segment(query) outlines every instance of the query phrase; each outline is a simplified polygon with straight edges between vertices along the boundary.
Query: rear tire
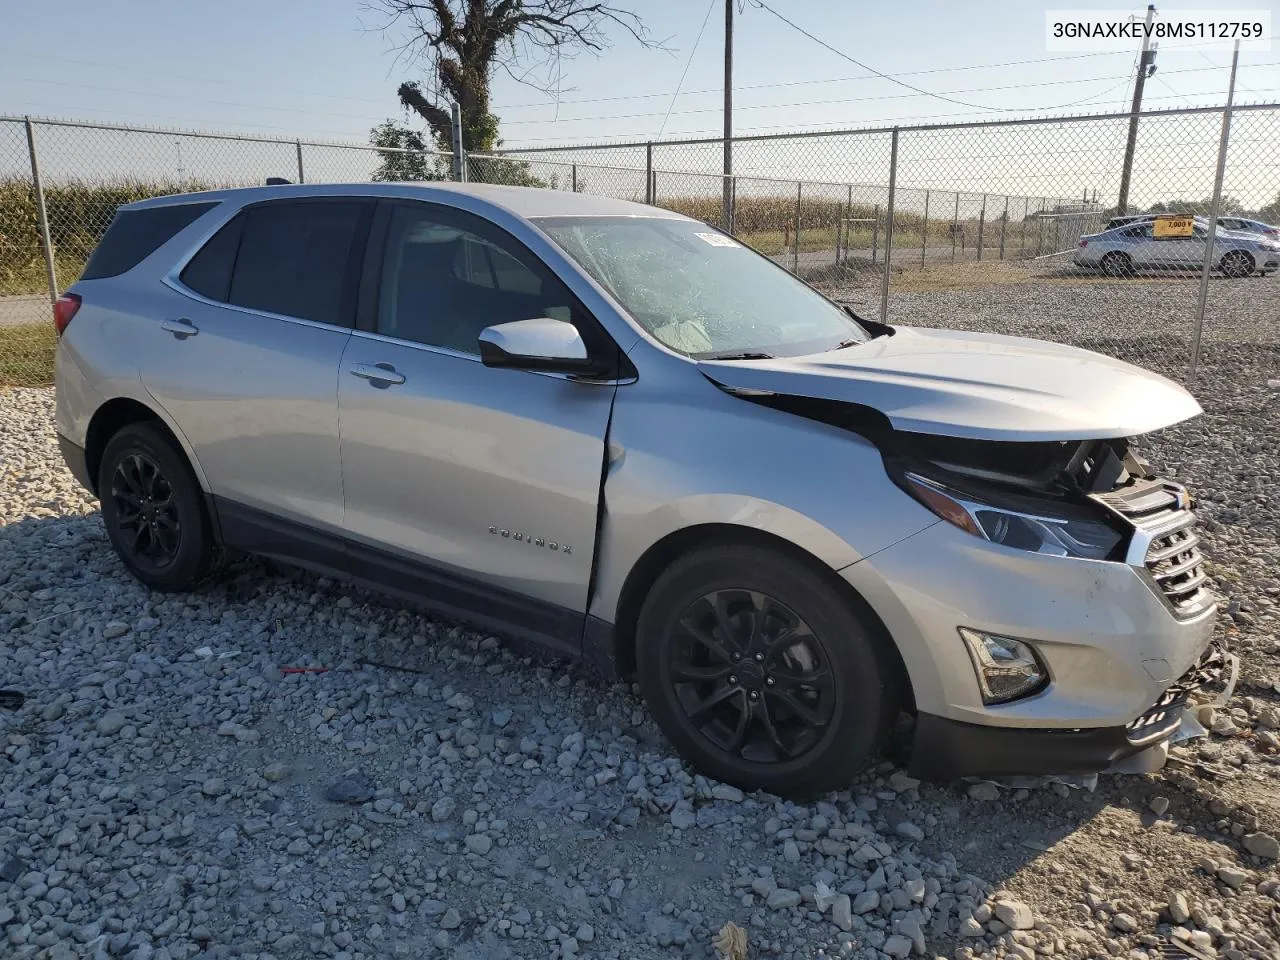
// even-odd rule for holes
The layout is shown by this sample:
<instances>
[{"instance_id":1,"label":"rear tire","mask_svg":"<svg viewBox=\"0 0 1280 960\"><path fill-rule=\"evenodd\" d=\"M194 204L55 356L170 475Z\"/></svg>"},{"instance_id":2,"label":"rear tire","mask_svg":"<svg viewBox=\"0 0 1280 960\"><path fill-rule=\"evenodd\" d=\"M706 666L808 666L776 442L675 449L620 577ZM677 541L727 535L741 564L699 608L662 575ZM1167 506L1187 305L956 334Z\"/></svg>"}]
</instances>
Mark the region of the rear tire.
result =
<instances>
[{"instance_id":1,"label":"rear tire","mask_svg":"<svg viewBox=\"0 0 1280 960\"><path fill-rule=\"evenodd\" d=\"M1132 259L1125 253L1113 251L1105 255L1101 261L1101 268L1106 276L1117 277L1130 277L1135 273Z\"/></svg>"},{"instance_id":2,"label":"rear tire","mask_svg":"<svg viewBox=\"0 0 1280 960\"><path fill-rule=\"evenodd\" d=\"M146 586L165 592L189 590L211 573L219 555L204 495L182 451L160 426L145 421L125 425L106 443L99 469L98 484L103 518L110 541L129 572Z\"/></svg>"},{"instance_id":3,"label":"rear tire","mask_svg":"<svg viewBox=\"0 0 1280 960\"><path fill-rule=\"evenodd\" d=\"M897 699L881 649L878 625L870 624L821 572L776 550L752 546L728 544L701 548L680 558L658 577L642 606L637 625L637 665L641 688L656 722L681 755L704 774L748 790L761 789L797 800L847 786L882 744L896 712Z\"/></svg>"},{"instance_id":4,"label":"rear tire","mask_svg":"<svg viewBox=\"0 0 1280 960\"><path fill-rule=\"evenodd\" d=\"M1220 267L1224 275L1231 278L1241 278L1249 276L1255 270L1255 263L1253 257L1245 251L1235 250L1225 254L1221 260Z\"/></svg>"}]
</instances>

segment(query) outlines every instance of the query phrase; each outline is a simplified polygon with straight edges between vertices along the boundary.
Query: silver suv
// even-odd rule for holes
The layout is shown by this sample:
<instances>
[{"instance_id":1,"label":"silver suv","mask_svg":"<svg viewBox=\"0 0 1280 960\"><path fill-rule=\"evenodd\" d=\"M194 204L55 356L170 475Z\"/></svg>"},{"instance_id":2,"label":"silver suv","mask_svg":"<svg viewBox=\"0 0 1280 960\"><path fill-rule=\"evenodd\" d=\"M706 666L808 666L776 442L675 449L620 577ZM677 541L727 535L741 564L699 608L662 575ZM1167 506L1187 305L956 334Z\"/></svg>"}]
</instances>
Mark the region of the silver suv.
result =
<instances>
[{"instance_id":1,"label":"silver suv","mask_svg":"<svg viewBox=\"0 0 1280 960\"><path fill-rule=\"evenodd\" d=\"M724 781L798 797L847 784L902 712L914 715L913 772L929 777L1099 770L1170 737L1188 695L1222 659L1210 643L1215 617L1187 491L1155 476L1127 439L1199 414L1197 402L1176 383L1104 356L1033 340L882 325L856 316L730 237L700 222L647 206L564 192L472 185L359 184L230 190L150 200L122 207L84 272L57 304L57 429L68 466L100 498L107 534L130 572L155 590L186 590L212 574L227 554L246 551L346 577L494 630L533 639L638 682L661 729L696 767Z\"/></svg>"}]
</instances>

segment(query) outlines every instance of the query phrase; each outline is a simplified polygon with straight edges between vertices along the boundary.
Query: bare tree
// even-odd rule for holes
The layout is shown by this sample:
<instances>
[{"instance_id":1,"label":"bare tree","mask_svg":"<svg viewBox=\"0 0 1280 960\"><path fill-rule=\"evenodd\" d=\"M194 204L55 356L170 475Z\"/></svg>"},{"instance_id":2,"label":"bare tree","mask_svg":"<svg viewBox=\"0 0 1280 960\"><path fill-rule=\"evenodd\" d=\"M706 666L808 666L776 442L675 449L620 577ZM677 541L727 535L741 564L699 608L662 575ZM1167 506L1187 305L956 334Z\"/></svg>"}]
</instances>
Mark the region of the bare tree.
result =
<instances>
[{"instance_id":1,"label":"bare tree","mask_svg":"<svg viewBox=\"0 0 1280 960\"><path fill-rule=\"evenodd\" d=\"M470 151L484 151L497 146L498 118L489 111L490 82L496 67L518 81L546 91L556 85L549 79L541 83L536 76L540 67L554 67L558 79L560 60L582 51L601 51L609 45L609 32L617 28L645 46L654 46L637 14L597 0L368 0L369 6L387 15L383 30L402 35L401 54L410 62L424 64L430 77L429 82L406 81L396 90L402 105L424 119L442 148L451 142L449 100L460 104L463 146Z\"/></svg>"}]
</instances>

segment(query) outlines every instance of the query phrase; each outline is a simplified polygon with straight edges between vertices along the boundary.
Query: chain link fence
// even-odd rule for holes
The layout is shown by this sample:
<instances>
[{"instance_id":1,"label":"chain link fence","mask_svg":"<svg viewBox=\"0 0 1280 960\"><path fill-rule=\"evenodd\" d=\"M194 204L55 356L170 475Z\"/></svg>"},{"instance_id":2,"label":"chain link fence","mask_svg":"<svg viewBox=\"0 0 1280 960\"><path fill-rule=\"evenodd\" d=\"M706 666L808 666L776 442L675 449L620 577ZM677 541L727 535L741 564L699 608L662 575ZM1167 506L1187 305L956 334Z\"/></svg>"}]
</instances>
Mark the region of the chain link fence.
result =
<instances>
[{"instance_id":1,"label":"chain link fence","mask_svg":"<svg viewBox=\"0 0 1280 960\"><path fill-rule=\"evenodd\" d=\"M1158 111L1140 116L1126 213L1145 219L1113 229L1130 122L1129 114L741 138L733 142L733 177L722 176L723 146L719 139L559 147L465 156L267 137L245 137L20 118L0 118L0 384L48 383L53 347L49 300L74 280L120 204L150 196L210 188L259 185L269 176L307 183L456 179L580 192L661 206L723 228L834 297L867 314L905 323L1038 336L1088 347L1186 378L1204 351L1206 363L1225 350L1280 350L1280 326L1272 317L1274 236L1246 221L1280 221L1280 105L1252 105L1233 109L1226 138L1223 108ZM1216 189L1221 216L1211 219Z\"/></svg>"}]
</instances>

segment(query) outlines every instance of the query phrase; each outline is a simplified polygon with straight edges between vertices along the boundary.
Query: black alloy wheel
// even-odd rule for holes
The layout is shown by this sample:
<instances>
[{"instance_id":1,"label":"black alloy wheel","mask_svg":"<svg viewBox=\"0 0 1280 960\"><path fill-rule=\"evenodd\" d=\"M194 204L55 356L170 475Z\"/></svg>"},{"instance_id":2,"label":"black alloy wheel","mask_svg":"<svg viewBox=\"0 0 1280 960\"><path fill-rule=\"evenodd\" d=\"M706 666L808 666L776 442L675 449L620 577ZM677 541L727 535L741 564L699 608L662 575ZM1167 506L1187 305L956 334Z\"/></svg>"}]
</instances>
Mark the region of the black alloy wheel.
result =
<instances>
[{"instance_id":1,"label":"black alloy wheel","mask_svg":"<svg viewBox=\"0 0 1280 960\"><path fill-rule=\"evenodd\" d=\"M108 440L99 463L97 487L108 537L123 563L138 580L155 589L169 591L189 590L214 571L220 555L204 494L181 447L159 422L146 421L127 424Z\"/></svg>"},{"instance_id":2,"label":"black alloy wheel","mask_svg":"<svg viewBox=\"0 0 1280 960\"><path fill-rule=\"evenodd\" d=\"M113 474L110 493L116 509L116 525L128 538L128 548L136 561L159 571L172 564L178 555L182 534L182 526L174 498L173 488L153 459L143 452L134 452L119 461Z\"/></svg>"},{"instance_id":3,"label":"black alloy wheel","mask_svg":"<svg viewBox=\"0 0 1280 960\"><path fill-rule=\"evenodd\" d=\"M646 700L657 723L682 756L704 774L746 789L763 789L786 797L803 798L847 786L882 743L897 711L898 692L883 627L831 570L792 552L755 544L721 543L698 548L676 559L655 581L642 604L636 628L637 673Z\"/></svg>"},{"instance_id":4,"label":"black alloy wheel","mask_svg":"<svg viewBox=\"0 0 1280 960\"><path fill-rule=\"evenodd\" d=\"M668 672L688 724L725 753L756 763L775 763L800 757L820 741L834 714L833 672L809 625L791 609L773 597L755 591L727 589L701 595L683 612L669 638L673 645Z\"/></svg>"}]
</instances>

